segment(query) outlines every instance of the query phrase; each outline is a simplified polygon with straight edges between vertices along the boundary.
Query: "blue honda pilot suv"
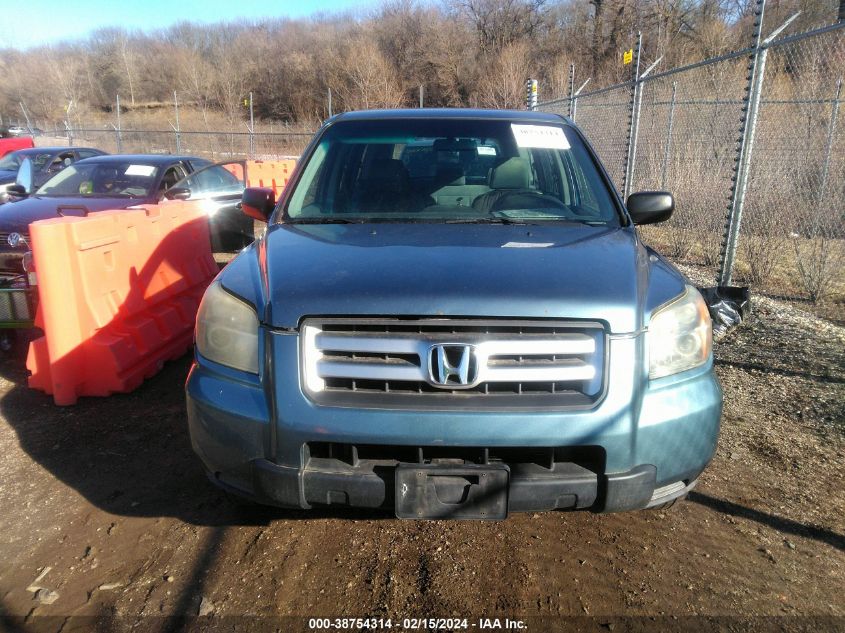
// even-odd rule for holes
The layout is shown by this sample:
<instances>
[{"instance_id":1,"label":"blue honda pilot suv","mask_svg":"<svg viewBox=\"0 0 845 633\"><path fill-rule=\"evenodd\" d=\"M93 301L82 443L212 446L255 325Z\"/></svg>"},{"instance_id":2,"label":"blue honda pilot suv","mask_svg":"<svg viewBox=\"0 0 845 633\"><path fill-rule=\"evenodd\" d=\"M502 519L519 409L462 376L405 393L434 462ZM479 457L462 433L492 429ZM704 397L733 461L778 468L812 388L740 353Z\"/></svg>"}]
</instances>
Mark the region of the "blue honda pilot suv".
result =
<instances>
[{"instance_id":1,"label":"blue honda pilot suv","mask_svg":"<svg viewBox=\"0 0 845 633\"><path fill-rule=\"evenodd\" d=\"M623 203L595 154L573 123L556 115L530 112L429 109L355 112L330 118L311 142L277 203L269 189L246 189L243 212L269 224L266 234L232 261L205 292L197 319L195 360L186 385L191 442L214 483L236 495L267 504L304 509L329 506L390 508L401 518L504 518L509 512L578 509L607 512L662 506L686 495L714 455L723 397L713 370L710 318L702 297L671 264L642 243L633 225L663 221L673 212L673 196L660 192L636 192Z\"/></svg>"}]
</instances>

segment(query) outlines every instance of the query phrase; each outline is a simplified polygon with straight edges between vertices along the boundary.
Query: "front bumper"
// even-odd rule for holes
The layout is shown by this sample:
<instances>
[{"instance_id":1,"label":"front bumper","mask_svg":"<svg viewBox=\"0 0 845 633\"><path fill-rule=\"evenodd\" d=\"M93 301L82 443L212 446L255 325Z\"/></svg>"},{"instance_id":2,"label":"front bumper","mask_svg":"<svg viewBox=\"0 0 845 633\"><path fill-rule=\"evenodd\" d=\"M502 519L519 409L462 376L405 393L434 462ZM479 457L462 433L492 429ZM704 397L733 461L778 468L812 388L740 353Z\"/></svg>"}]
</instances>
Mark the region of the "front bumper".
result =
<instances>
[{"instance_id":1,"label":"front bumper","mask_svg":"<svg viewBox=\"0 0 845 633\"><path fill-rule=\"evenodd\" d=\"M634 373L627 363L610 372L607 395L599 407L589 411L405 411L315 406L300 390L296 373L283 380L245 375L198 357L187 380L187 407L192 444L214 483L232 492L265 503L297 508L332 505L375 508L393 508L395 466L418 463L401 457L339 460L311 451L316 444L388 448L407 456L409 450L432 451L436 449L510 451L518 448L573 452L573 459L564 457L538 469L534 463L510 463L509 511L538 511L558 509L586 509L602 512L633 510L661 504L687 493L715 454L723 397L710 363L695 370L653 381ZM272 356L279 372L280 358L297 359L295 336L289 336ZM631 357L637 342L632 338L612 342L621 357Z\"/></svg>"},{"instance_id":2,"label":"front bumper","mask_svg":"<svg viewBox=\"0 0 845 633\"><path fill-rule=\"evenodd\" d=\"M635 510L662 504L687 494L695 485L698 477L682 481L665 494L655 487L656 469L653 465L644 465L624 473L601 475L574 464L565 464L555 472L525 472L525 466L511 476L507 492L507 508L509 512L533 512L557 510L594 510L604 512ZM290 508L310 509L315 506L335 505L363 508L390 508L394 506L395 493L393 472L396 466L381 467L369 465L354 472L347 472L334 468L323 470L319 468L286 468L265 460L257 460L251 463L252 483L247 489L231 481L222 473L206 472L210 480L224 490L260 503Z\"/></svg>"}]
</instances>

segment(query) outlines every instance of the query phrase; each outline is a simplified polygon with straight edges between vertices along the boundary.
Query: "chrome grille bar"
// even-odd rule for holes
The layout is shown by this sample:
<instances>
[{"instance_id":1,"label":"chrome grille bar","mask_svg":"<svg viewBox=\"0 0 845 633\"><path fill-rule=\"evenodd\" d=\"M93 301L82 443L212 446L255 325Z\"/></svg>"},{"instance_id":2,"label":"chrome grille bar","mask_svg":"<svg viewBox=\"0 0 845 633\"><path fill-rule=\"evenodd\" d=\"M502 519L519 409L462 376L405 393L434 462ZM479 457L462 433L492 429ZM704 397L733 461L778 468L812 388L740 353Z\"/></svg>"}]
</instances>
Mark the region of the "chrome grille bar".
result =
<instances>
[{"instance_id":1,"label":"chrome grille bar","mask_svg":"<svg viewBox=\"0 0 845 633\"><path fill-rule=\"evenodd\" d=\"M306 389L314 394L330 391L356 392L360 391L458 396L462 390L473 390L475 395L566 393L597 393L603 366L603 356L597 345L604 332L598 324L576 327L569 325L564 327L544 322L489 322L454 320L389 321L319 320L305 321L301 330L303 343L303 376ZM472 348L473 379L458 384L436 380L436 347Z\"/></svg>"}]
</instances>

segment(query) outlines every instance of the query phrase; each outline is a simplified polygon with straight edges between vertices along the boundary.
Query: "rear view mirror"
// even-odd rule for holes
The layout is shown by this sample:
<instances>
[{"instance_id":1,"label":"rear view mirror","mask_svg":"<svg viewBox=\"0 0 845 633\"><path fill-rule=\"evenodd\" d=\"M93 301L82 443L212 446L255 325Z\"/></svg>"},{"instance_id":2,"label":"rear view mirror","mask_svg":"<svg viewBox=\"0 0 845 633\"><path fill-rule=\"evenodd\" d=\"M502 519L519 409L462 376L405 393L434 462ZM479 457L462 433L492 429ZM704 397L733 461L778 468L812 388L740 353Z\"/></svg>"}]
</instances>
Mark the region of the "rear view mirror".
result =
<instances>
[{"instance_id":1,"label":"rear view mirror","mask_svg":"<svg viewBox=\"0 0 845 633\"><path fill-rule=\"evenodd\" d=\"M269 188L246 188L243 193L242 198L242 210L244 214L260 221L267 222L274 209L276 201L273 190Z\"/></svg>"},{"instance_id":2,"label":"rear view mirror","mask_svg":"<svg viewBox=\"0 0 845 633\"><path fill-rule=\"evenodd\" d=\"M32 193L33 183L33 169L31 160L28 158L24 158L18 170L15 184L12 188L8 188L8 190L16 195L26 196Z\"/></svg>"},{"instance_id":3,"label":"rear view mirror","mask_svg":"<svg viewBox=\"0 0 845 633\"><path fill-rule=\"evenodd\" d=\"M626 205L631 218L636 225L651 224L662 222L670 218L674 209L674 198L669 192L642 191L632 194L628 197Z\"/></svg>"}]
</instances>

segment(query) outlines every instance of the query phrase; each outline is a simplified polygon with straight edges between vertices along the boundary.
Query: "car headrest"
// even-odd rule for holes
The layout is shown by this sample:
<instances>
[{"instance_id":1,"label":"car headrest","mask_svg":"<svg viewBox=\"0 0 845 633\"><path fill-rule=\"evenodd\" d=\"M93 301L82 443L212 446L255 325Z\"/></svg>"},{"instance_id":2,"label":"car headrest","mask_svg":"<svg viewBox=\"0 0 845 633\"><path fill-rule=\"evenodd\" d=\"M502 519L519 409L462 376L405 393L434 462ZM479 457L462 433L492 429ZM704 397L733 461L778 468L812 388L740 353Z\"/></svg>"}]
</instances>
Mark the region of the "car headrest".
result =
<instances>
[{"instance_id":1,"label":"car headrest","mask_svg":"<svg viewBox=\"0 0 845 633\"><path fill-rule=\"evenodd\" d=\"M529 188L530 182L530 174L528 164L526 160L518 157L514 157L507 160L503 163L492 170L490 187L494 189L525 189Z\"/></svg>"}]
</instances>

